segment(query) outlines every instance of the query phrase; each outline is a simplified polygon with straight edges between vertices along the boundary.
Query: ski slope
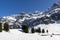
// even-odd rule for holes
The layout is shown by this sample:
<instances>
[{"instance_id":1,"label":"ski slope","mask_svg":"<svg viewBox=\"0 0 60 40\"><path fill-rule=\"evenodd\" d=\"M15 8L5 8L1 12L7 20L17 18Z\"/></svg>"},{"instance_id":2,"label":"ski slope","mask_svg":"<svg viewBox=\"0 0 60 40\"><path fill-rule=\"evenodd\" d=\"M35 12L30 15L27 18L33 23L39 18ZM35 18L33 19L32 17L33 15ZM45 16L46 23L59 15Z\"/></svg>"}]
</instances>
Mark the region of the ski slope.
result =
<instances>
[{"instance_id":1,"label":"ski slope","mask_svg":"<svg viewBox=\"0 0 60 40\"><path fill-rule=\"evenodd\" d=\"M51 24L47 25L37 25L39 26L43 26L41 27L46 29L46 26L49 31L48 33L24 33L19 30L21 29L11 29L9 30L11 31L7 32L4 31L0 33L0 40L60 40L60 26L59 28L60 24ZM52 34L53 33L55 34ZM52 37L51 38L51 36L52 36Z\"/></svg>"},{"instance_id":2,"label":"ski slope","mask_svg":"<svg viewBox=\"0 0 60 40\"><path fill-rule=\"evenodd\" d=\"M0 40L60 40L60 36L54 35L52 36L54 37L46 36L42 36L38 33L33 33L35 34L28 33L30 34L23 33L15 29L11 30L9 31L11 32L4 32L0 33Z\"/></svg>"}]
</instances>

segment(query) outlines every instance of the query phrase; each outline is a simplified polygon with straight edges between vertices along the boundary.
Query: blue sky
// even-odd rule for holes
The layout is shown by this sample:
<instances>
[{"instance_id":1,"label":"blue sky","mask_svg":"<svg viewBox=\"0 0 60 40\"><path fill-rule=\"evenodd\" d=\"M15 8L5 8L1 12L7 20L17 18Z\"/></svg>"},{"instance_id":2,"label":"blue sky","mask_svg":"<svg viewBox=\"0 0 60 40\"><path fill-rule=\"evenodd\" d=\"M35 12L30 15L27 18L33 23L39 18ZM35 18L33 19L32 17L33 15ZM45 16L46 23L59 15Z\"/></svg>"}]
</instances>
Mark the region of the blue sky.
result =
<instances>
[{"instance_id":1,"label":"blue sky","mask_svg":"<svg viewBox=\"0 0 60 40\"><path fill-rule=\"evenodd\" d=\"M47 8L52 6L53 3L58 2L60 1L60 0L0 0L0 17L3 16L11 15L17 13L24 12L22 11L27 12L33 12L37 10L42 11L46 10Z\"/></svg>"}]
</instances>

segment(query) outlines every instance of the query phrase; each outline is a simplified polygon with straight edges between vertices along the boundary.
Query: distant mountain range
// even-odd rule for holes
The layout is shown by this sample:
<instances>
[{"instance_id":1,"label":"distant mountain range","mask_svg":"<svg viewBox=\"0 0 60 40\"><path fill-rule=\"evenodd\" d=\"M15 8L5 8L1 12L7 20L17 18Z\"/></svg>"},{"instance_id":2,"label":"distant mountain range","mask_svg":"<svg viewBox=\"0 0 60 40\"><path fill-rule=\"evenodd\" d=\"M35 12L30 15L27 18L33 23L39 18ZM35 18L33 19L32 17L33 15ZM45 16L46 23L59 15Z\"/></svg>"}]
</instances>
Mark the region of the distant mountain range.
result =
<instances>
[{"instance_id":1,"label":"distant mountain range","mask_svg":"<svg viewBox=\"0 0 60 40\"><path fill-rule=\"evenodd\" d=\"M54 23L60 23L60 2L56 2L58 3L55 3L49 8L43 12L39 11L35 11L34 13L22 13L24 12L21 13L8 16L1 17L0 20L2 23L8 22L10 26L10 28L20 28L22 24L23 25L28 25L30 27L34 27L40 24L46 24L46 25Z\"/></svg>"}]
</instances>

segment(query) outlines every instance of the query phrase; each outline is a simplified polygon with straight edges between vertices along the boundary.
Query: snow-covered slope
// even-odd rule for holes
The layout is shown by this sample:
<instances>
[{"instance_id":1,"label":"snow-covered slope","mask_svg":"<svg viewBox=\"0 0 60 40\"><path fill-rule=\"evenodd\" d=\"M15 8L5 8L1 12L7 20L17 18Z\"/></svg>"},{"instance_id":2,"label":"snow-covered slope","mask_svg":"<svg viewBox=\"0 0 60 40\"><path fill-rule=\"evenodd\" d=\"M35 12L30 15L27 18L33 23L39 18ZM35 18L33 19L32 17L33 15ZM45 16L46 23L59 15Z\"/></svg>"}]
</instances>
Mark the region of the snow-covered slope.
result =
<instances>
[{"instance_id":1,"label":"snow-covered slope","mask_svg":"<svg viewBox=\"0 0 60 40\"><path fill-rule=\"evenodd\" d=\"M53 35L48 33L48 35L46 32L45 35L47 34L47 36L41 36L43 34L39 33L30 34L32 33L27 34L29 33L24 33L17 30L21 30L19 29L11 29L10 32L4 32L4 30L1 34L0 32L0 40L60 40L60 35ZM50 36L52 35L52 37ZM53 27L53 26L52 25L52 27ZM59 29L59 28L58 27L58 29Z\"/></svg>"}]
</instances>

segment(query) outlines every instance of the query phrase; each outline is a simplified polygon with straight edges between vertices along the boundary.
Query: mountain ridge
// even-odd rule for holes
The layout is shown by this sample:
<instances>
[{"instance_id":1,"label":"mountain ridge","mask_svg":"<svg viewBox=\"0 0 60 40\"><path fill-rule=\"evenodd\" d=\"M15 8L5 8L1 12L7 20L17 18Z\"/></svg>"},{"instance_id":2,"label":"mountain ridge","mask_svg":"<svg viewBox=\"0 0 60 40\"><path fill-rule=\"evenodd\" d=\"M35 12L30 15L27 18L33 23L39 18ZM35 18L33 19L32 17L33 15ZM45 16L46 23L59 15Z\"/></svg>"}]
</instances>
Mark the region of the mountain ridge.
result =
<instances>
[{"instance_id":1,"label":"mountain ridge","mask_svg":"<svg viewBox=\"0 0 60 40\"><path fill-rule=\"evenodd\" d=\"M60 11L59 13L60 9L60 2L56 2L58 3L54 3L53 6L48 9L47 8L47 12L46 9L44 12L38 11L33 12L35 13L22 13L16 14L9 16L5 16L1 18L0 17L0 21L4 23L7 22L8 22L10 26L15 26L20 27L22 25L27 25L31 27L32 26L36 26L40 24L47 24L54 23L59 20L60 20Z\"/></svg>"}]
</instances>

